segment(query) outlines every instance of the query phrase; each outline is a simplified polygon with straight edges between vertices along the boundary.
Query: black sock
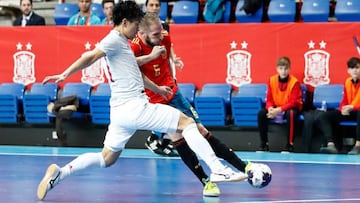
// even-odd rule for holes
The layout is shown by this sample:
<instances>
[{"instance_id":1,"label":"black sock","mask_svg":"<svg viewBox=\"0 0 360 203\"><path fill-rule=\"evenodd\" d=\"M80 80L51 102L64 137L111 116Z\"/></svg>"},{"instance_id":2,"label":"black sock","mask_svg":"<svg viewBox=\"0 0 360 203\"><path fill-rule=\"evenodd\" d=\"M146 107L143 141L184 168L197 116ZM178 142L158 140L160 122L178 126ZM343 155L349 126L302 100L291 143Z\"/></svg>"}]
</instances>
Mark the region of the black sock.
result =
<instances>
[{"instance_id":1,"label":"black sock","mask_svg":"<svg viewBox=\"0 0 360 203\"><path fill-rule=\"evenodd\" d=\"M186 142L184 138L181 139L173 143L174 146L178 152L178 153L183 161L188 167L196 176L201 182L204 186L205 185L205 181L208 177L207 175L200 164L198 159L196 155L190 148Z\"/></svg>"},{"instance_id":2,"label":"black sock","mask_svg":"<svg viewBox=\"0 0 360 203\"><path fill-rule=\"evenodd\" d=\"M236 155L232 150L219 140L215 137L209 132L205 137L208 141L217 156L225 160L239 170L243 172L245 172L246 163L244 162L238 157Z\"/></svg>"}]
</instances>

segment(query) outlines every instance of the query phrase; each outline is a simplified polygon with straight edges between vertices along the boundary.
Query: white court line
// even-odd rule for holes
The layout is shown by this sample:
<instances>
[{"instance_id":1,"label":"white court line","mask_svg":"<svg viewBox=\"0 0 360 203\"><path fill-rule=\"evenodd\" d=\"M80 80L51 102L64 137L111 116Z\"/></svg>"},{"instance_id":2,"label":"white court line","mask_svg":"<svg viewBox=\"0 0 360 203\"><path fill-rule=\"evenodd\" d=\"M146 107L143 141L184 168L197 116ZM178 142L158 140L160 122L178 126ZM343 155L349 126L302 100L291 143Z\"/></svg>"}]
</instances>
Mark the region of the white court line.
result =
<instances>
[{"instance_id":1,"label":"white court line","mask_svg":"<svg viewBox=\"0 0 360 203\"><path fill-rule=\"evenodd\" d=\"M354 202L352 201L359 202L360 200L360 198L349 198L347 199L312 199L294 200L283 200L273 201L275 200L267 201L246 201L248 202L241 201L241 202L242 203L295 203L312 202ZM231 202L232 203L240 203L240 202Z\"/></svg>"}]
</instances>

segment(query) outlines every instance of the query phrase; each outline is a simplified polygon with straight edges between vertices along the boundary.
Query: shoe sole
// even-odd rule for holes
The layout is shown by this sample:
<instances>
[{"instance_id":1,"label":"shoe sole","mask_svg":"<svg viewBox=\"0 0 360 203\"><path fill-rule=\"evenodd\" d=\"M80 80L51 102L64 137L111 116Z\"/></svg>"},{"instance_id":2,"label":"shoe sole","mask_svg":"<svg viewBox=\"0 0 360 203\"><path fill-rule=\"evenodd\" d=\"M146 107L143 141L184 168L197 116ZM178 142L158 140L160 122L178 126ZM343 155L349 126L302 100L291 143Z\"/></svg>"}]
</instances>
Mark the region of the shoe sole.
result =
<instances>
[{"instance_id":1,"label":"shoe sole","mask_svg":"<svg viewBox=\"0 0 360 203\"><path fill-rule=\"evenodd\" d=\"M147 143L145 143L145 147L146 147L152 152L159 155L169 157L176 157L180 156L178 154L173 152L169 154L167 154L160 150L158 151L153 150Z\"/></svg>"},{"instance_id":2,"label":"shoe sole","mask_svg":"<svg viewBox=\"0 0 360 203\"><path fill-rule=\"evenodd\" d=\"M218 197L221 195L219 194L203 194L204 197Z\"/></svg>"},{"instance_id":3,"label":"shoe sole","mask_svg":"<svg viewBox=\"0 0 360 203\"><path fill-rule=\"evenodd\" d=\"M40 183L37 190L37 196L39 200L43 200L45 197L47 193L48 189L48 184L54 173L55 174L56 172L59 173L58 166L55 164L51 164L47 169L47 170L44 177L43 178Z\"/></svg>"},{"instance_id":4,"label":"shoe sole","mask_svg":"<svg viewBox=\"0 0 360 203\"><path fill-rule=\"evenodd\" d=\"M210 177L211 182L215 183L228 182L239 182L244 181L248 179L248 177L245 173L244 175L236 179L231 179L215 180L211 180L211 179Z\"/></svg>"}]
</instances>

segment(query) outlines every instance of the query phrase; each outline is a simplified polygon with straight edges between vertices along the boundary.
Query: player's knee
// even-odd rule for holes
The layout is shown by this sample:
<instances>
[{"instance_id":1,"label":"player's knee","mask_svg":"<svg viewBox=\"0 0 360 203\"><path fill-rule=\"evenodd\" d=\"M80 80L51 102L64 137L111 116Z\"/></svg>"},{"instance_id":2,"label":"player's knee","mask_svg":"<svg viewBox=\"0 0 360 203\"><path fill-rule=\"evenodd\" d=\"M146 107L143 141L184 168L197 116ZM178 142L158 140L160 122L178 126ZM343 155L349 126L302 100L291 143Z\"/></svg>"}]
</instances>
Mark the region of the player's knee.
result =
<instances>
[{"instance_id":1,"label":"player's knee","mask_svg":"<svg viewBox=\"0 0 360 203\"><path fill-rule=\"evenodd\" d=\"M178 126L178 129L182 131L183 130L189 125L195 123L195 122L192 118L185 115L186 114L181 114Z\"/></svg>"}]
</instances>

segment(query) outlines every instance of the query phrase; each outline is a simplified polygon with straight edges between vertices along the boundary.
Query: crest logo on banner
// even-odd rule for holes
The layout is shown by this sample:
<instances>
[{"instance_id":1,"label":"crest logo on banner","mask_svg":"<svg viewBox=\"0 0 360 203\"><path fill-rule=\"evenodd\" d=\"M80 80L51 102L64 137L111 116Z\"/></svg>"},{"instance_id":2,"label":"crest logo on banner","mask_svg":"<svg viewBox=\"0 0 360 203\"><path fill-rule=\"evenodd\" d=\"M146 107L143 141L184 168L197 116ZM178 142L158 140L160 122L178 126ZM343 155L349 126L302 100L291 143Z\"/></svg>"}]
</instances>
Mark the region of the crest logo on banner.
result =
<instances>
[{"instance_id":1,"label":"crest logo on banner","mask_svg":"<svg viewBox=\"0 0 360 203\"><path fill-rule=\"evenodd\" d=\"M104 83L105 79L104 78L104 69L102 68L106 68L106 61L104 57L101 58L88 67L84 69L82 69L82 73L81 82L86 83L92 86L95 86L101 83ZM85 45L85 49L86 51L81 55L83 56L87 54L91 48L92 45L88 42L86 42Z\"/></svg>"},{"instance_id":2,"label":"crest logo on banner","mask_svg":"<svg viewBox=\"0 0 360 203\"><path fill-rule=\"evenodd\" d=\"M322 41L319 43L320 49L316 49L315 48L315 44L312 40L308 44L310 50L305 53L304 55L305 61L304 80L303 80L305 84L315 87L318 85L328 84L330 83L329 74L329 63L330 55L327 51L321 50L326 48L326 42Z\"/></svg>"},{"instance_id":3,"label":"crest logo on banner","mask_svg":"<svg viewBox=\"0 0 360 203\"><path fill-rule=\"evenodd\" d=\"M26 51L22 51L23 45L19 41L16 45L17 49L17 52L13 55L14 63L14 71L13 82L16 83L20 83L26 85L33 83L36 81L35 77L34 66L35 58L35 54L31 52L32 45L28 42L25 46L26 47Z\"/></svg>"},{"instance_id":4,"label":"crest logo on banner","mask_svg":"<svg viewBox=\"0 0 360 203\"><path fill-rule=\"evenodd\" d=\"M244 84L251 84L250 69L251 54L247 51L243 50L236 50L237 46L237 42L233 41L229 44L233 50L227 53L227 75L226 82L235 86L238 87ZM241 44L242 49L247 49L247 45L248 46L247 42L243 41Z\"/></svg>"}]
</instances>

